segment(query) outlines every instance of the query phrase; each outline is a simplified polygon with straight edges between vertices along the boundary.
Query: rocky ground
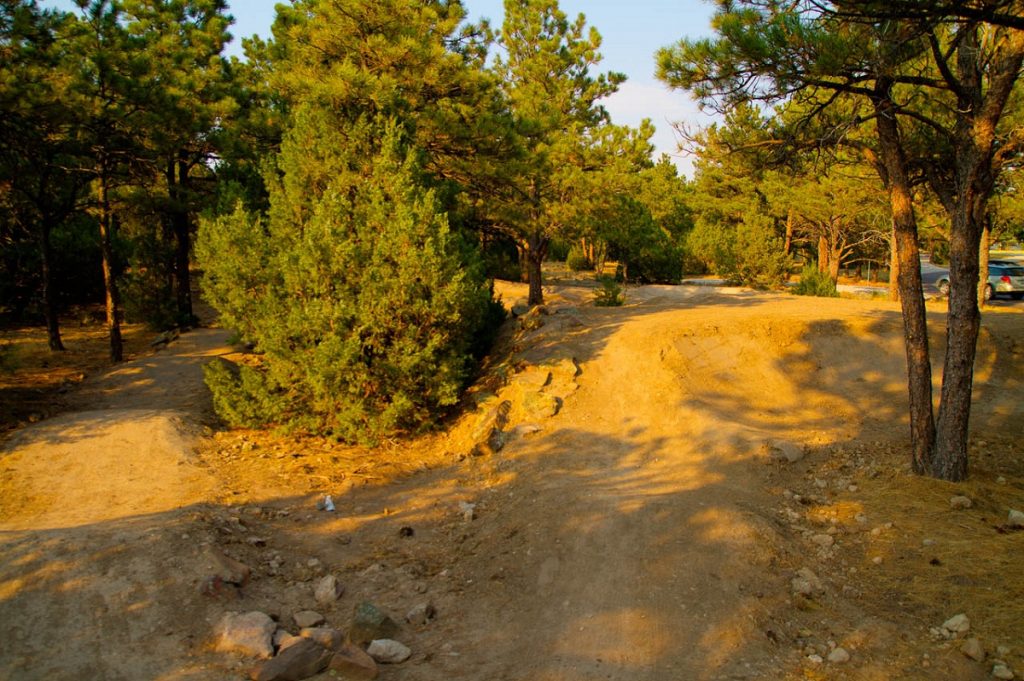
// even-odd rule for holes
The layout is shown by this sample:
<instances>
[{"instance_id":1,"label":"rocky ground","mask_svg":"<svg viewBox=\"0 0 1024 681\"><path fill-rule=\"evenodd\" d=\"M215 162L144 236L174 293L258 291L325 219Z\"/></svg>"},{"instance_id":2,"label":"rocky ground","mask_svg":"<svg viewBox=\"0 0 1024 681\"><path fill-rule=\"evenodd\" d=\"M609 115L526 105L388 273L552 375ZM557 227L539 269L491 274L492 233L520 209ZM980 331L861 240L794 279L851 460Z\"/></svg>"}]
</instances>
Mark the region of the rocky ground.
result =
<instances>
[{"instance_id":1,"label":"rocky ground","mask_svg":"<svg viewBox=\"0 0 1024 681\"><path fill-rule=\"evenodd\" d=\"M514 319L459 416L439 434L369 450L251 431L220 431L212 417L198 368L207 360L235 352L215 329L185 334L155 354L88 381L68 399L75 410L13 434L0 465L0 679L110 679L373 678L431 681L446 679L982 679L1024 676L1024 617L1019 570L1024 538L1013 510L1024 510L1022 314L987 314L980 347L970 482L956 486L917 478L907 471L904 368L898 310L887 302L807 299L728 289L653 287L630 289L623 308L595 308L590 287L567 284L550 289L546 308ZM524 292L510 283L499 288L511 307ZM936 314L933 348L942 349L941 317Z\"/></svg>"}]
</instances>

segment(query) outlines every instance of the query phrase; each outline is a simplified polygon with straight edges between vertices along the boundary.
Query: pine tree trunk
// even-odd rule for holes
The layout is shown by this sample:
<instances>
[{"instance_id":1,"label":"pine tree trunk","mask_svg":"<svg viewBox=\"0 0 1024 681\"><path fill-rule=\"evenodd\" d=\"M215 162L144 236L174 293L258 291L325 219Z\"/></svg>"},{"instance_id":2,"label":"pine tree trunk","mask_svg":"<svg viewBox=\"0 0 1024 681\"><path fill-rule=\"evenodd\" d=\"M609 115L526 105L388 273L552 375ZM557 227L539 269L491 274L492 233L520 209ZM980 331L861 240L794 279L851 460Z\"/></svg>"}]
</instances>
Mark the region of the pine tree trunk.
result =
<instances>
[{"instance_id":1,"label":"pine tree trunk","mask_svg":"<svg viewBox=\"0 0 1024 681\"><path fill-rule=\"evenodd\" d=\"M50 350L56 352L65 351L60 334L58 311L54 294L52 268L53 254L50 236L52 229L48 219L44 216L40 229L40 243L43 304L48 336L48 343Z\"/></svg>"},{"instance_id":2,"label":"pine tree trunk","mask_svg":"<svg viewBox=\"0 0 1024 681\"><path fill-rule=\"evenodd\" d=\"M984 217L972 214L972 209L977 203L974 199L974 192L968 188L960 198L950 234L950 286L946 334L947 338L940 405L937 422L936 448L931 473L937 478L950 481L963 481L968 475L968 435L970 411L973 388L973 370L981 318L978 303L979 255Z\"/></svg>"},{"instance_id":3,"label":"pine tree trunk","mask_svg":"<svg viewBox=\"0 0 1024 681\"><path fill-rule=\"evenodd\" d=\"M108 183L109 179L105 167L100 171L99 186L99 224L103 273L105 289L106 317L110 346L110 360L116 363L123 361L123 347L120 324L119 295L113 264L112 211L109 199Z\"/></svg>"},{"instance_id":4,"label":"pine tree trunk","mask_svg":"<svg viewBox=\"0 0 1024 681\"><path fill-rule=\"evenodd\" d=\"M837 284L839 276L841 261L841 252L839 249L832 247L829 253L829 276L833 284Z\"/></svg>"},{"instance_id":5,"label":"pine tree trunk","mask_svg":"<svg viewBox=\"0 0 1024 681\"><path fill-rule=\"evenodd\" d=\"M188 167L184 161L180 160L176 164L172 162L169 169L169 190L171 194L172 213L170 217L175 240L175 258L174 267L176 302L178 323L184 325L194 324L194 319L191 292L191 282L189 269L191 249L191 226L187 209L187 195ZM175 182L175 164L178 168Z\"/></svg>"},{"instance_id":6,"label":"pine tree trunk","mask_svg":"<svg viewBox=\"0 0 1024 681\"><path fill-rule=\"evenodd\" d=\"M829 258L829 251L827 241L823 235L819 235L818 244L818 269L819 273L824 274L828 273L830 265Z\"/></svg>"},{"instance_id":7,"label":"pine tree trunk","mask_svg":"<svg viewBox=\"0 0 1024 681\"><path fill-rule=\"evenodd\" d=\"M897 241L895 223L893 220L892 230L890 236L890 263L889 286L890 300L897 302L900 300L900 295L898 283L899 269L899 262L897 248Z\"/></svg>"},{"instance_id":8,"label":"pine tree trunk","mask_svg":"<svg viewBox=\"0 0 1024 681\"><path fill-rule=\"evenodd\" d=\"M794 231L795 216L794 209L790 208L787 215L785 230L785 236L784 251L787 256L791 254Z\"/></svg>"},{"instance_id":9,"label":"pine tree trunk","mask_svg":"<svg viewBox=\"0 0 1024 681\"><path fill-rule=\"evenodd\" d=\"M988 277L989 253L991 245L991 224L989 216L986 215L982 231L979 250L979 271L978 294L978 303L980 309L986 307L986 290L988 286Z\"/></svg>"},{"instance_id":10,"label":"pine tree trunk","mask_svg":"<svg viewBox=\"0 0 1024 681\"><path fill-rule=\"evenodd\" d=\"M879 83L881 98L876 101L876 122L880 145L880 151L886 171L894 229L898 285L903 315L907 361L913 470L919 474L931 474L936 435L932 396L932 379L926 315L920 269L920 255L917 242L917 227L912 201L912 192L896 117L885 86Z\"/></svg>"},{"instance_id":11,"label":"pine tree trunk","mask_svg":"<svg viewBox=\"0 0 1024 681\"><path fill-rule=\"evenodd\" d=\"M546 255L549 244L549 240L541 235L534 234L525 242L525 252L527 263L528 280L529 288L528 304L532 306L544 304L542 284L542 264Z\"/></svg>"}]
</instances>

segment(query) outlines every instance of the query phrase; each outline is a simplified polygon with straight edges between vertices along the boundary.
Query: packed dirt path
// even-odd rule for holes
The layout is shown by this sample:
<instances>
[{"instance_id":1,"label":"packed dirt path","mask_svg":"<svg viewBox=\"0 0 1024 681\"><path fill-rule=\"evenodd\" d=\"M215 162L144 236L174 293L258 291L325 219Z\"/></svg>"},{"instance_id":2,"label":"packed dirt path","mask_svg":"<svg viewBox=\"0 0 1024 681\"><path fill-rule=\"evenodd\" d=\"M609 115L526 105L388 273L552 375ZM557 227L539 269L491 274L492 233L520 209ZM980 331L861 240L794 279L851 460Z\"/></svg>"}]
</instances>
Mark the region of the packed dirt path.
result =
<instances>
[{"instance_id":1,"label":"packed dirt path","mask_svg":"<svg viewBox=\"0 0 1024 681\"><path fill-rule=\"evenodd\" d=\"M355 605L370 600L400 620L411 607L430 602L439 615L429 623L403 623L398 637L415 651L406 664L382 666L380 679L399 681L537 681L777 679L983 679L988 673L949 647L919 657L929 629L962 606L950 597L913 621L890 603L904 597L897 591L862 600L863 582L883 539L898 563L883 525L897 514L850 496L882 468L883 452L905 438L906 391L899 311L887 302L813 299L683 287L631 288L623 308L593 308L591 288L565 286L549 290L547 312L512 320L504 354L493 359L463 417L446 432L369 451L244 431L199 436L212 414L199 367L229 351L219 330L186 334L152 357L131 363L82 388L77 411L21 431L7 442L0 466L0 680L82 679L193 681L244 679L253 661L212 650L213 625L225 611L265 611L294 634L293 614L314 608L334 627L346 629ZM997 333L984 332L979 357L976 426L1019 442L1022 407L1020 320L1006 317ZM223 554L252 567L252 582L235 596L203 593L214 556ZM469 451L459 433L507 399L510 418L494 451ZM335 574L347 589L336 603L315 603L312 584L325 574ZM798 569L817 570L824 584L806 599L791 590ZM773 446L808 453L792 466L772 460ZM846 664L816 663L838 645L853 653ZM1019 471L999 470L1011 479L999 494L1019 495ZM510 306L525 289L504 284L500 291ZM324 494L333 494L336 513L316 510ZM826 533L836 547L814 544Z\"/></svg>"}]
</instances>

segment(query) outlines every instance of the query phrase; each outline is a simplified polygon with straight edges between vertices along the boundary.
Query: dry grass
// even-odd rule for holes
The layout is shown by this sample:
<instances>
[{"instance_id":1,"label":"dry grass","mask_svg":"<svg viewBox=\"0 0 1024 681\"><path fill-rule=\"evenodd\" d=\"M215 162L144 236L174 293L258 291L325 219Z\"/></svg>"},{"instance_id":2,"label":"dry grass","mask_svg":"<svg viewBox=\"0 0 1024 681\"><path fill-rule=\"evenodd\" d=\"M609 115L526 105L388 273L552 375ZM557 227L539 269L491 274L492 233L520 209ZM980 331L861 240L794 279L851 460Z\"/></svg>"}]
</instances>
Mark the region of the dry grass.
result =
<instances>
[{"instance_id":1,"label":"dry grass","mask_svg":"<svg viewBox=\"0 0 1024 681\"><path fill-rule=\"evenodd\" d=\"M1024 575L1019 568L1024 551L1024 532L1005 527L1009 508L1024 509L1024 481L1021 444L1006 436L999 441L978 442L972 449L972 476L966 483L954 484L914 475L908 471L908 454L897 447L867 448L859 462L871 461L866 471L857 471L857 461L846 460L845 472L854 482L855 491L844 493L831 504L808 509L807 519L818 524L834 521L848 533L843 549L843 561L851 567L838 579L856 588L865 610L890 619L895 612L910 620L910 635L929 637L929 631L957 613L966 613L972 622L970 635L979 637L990 651L1001 645L1017 648L1024 639ZM970 509L954 509L949 500L954 496L966 496L973 501ZM868 522L857 523L856 515L867 516ZM830 475L828 463L819 475Z\"/></svg>"}]
</instances>

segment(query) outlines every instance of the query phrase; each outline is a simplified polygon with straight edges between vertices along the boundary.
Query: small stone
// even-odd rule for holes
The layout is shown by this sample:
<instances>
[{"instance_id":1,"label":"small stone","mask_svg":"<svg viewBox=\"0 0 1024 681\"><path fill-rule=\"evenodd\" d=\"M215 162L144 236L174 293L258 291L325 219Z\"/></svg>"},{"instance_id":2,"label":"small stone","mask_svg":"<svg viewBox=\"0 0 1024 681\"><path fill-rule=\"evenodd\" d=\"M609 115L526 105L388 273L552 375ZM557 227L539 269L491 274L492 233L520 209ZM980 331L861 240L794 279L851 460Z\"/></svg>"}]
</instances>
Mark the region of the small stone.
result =
<instances>
[{"instance_id":1,"label":"small stone","mask_svg":"<svg viewBox=\"0 0 1024 681\"><path fill-rule=\"evenodd\" d=\"M834 545L835 541L834 537L829 534L819 534L812 536L811 541L824 549L830 548Z\"/></svg>"},{"instance_id":2,"label":"small stone","mask_svg":"<svg viewBox=\"0 0 1024 681\"><path fill-rule=\"evenodd\" d=\"M922 545L925 546L931 546L935 545L936 541L935 540L930 538L925 538L927 539L922 540Z\"/></svg>"},{"instance_id":3,"label":"small stone","mask_svg":"<svg viewBox=\"0 0 1024 681\"><path fill-rule=\"evenodd\" d=\"M251 569L244 564L225 555L218 551L210 551L210 557L213 564L213 573L226 583L241 587L245 586L248 582L251 576Z\"/></svg>"},{"instance_id":4,"label":"small stone","mask_svg":"<svg viewBox=\"0 0 1024 681\"><path fill-rule=\"evenodd\" d=\"M859 513L855 515L855 521L860 524L864 524L868 522L868 518L864 513Z\"/></svg>"},{"instance_id":5,"label":"small stone","mask_svg":"<svg viewBox=\"0 0 1024 681\"><path fill-rule=\"evenodd\" d=\"M1007 481L1005 477L1001 476L998 476L996 480L997 484L1002 485L1008 484L1007 483Z\"/></svg>"},{"instance_id":6,"label":"small stone","mask_svg":"<svg viewBox=\"0 0 1024 681\"><path fill-rule=\"evenodd\" d=\"M328 605L338 600L344 593L344 586L339 583L335 576L331 575L327 575L318 581L314 589L314 597L317 603L324 605Z\"/></svg>"},{"instance_id":7,"label":"small stone","mask_svg":"<svg viewBox=\"0 0 1024 681\"><path fill-rule=\"evenodd\" d=\"M357 606L348 634L349 642L359 645L365 645L374 640L392 638L398 631L398 624L373 604L365 602Z\"/></svg>"},{"instance_id":8,"label":"small stone","mask_svg":"<svg viewBox=\"0 0 1024 681\"><path fill-rule=\"evenodd\" d=\"M804 448L792 442L765 443L765 448L768 449L770 459L782 463L796 463L802 460L805 456Z\"/></svg>"},{"instance_id":9,"label":"small stone","mask_svg":"<svg viewBox=\"0 0 1024 681\"><path fill-rule=\"evenodd\" d=\"M254 611L246 613L226 612L215 627L217 638L216 650L231 652L237 652L255 657L270 658L274 653L272 638L278 626L266 613Z\"/></svg>"},{"instance_id":10,"label":"small stone","mask_svg":"<svg viewBox=\"0 0 1024 681\"><path fill-rule=\"evenodd\" d=\"M1007 646L1003 645L998 645L996 651L997 655L1001 658L1006 658L1011 654L1012 650Z\"/></svg>"},{"instance_id":11,"label":"small stone","mask_svg":"<svg viewBox=\"0 0 1024 681\"><path fill-rule=\"evenodd\" d=\"M249 677L254 681L302 681L323 671L327 668L334 654L310 639L304 639L281 651L276 657L267 661L255 669Z\"/></svg>"},{"instance_id":12,"label":"small stone","mask_svg":"<svg viewBox=\"0 0 1024 681\"><path fill-rule=\"evenodd\" d=\"M436 617L436 610L432 603L424 603L416 606L409 611L406 616L406 621L414 625L424 625L428 623Z\"/></svg>"},{"instance_id":13,"label":"small stone","mask_svg":"<svg viewBox=\"0 0 1024 681\"><path fill-rule=\"evenodd\" d=\"M1007 525L1011 528L1024 528L1024 512L1012 509L1009 511Z\"/></svg>"},{"instance_id":14,"label":"small stone","mask_svg":"<svg viewBox=\"0 0 1024 681\"><path fill-rule=\"evenodd\" d=\"M818 665L822 664L824 660L820 655L816 654L811 654L806 658L811 664Z\"/></svg>"},{"instance_id":15,"label":"small stone","mask_svg":"<svg viewBox=\"0 0 1024 681\"><path fill-rule=\"evenodd\" d=\"M821 581L814 572L807 568L802 568L797 571L796 575L791 581L792 590L794 594L801 595L810 596L824 591L824 587Z\"/></svg>"},{"instance_id":16,"label":"small stone","mask_svg":"<svg viewBox=\"0 0 1024 681\"><path fill-rule=\"evenodd\" d=\"M883 562L883 558L880 556L876 556L872 558L872 560L873 564L878 565L879 565Z\"/></svg>"},{"instance_id":17,"label":"small stone","mask_svg":"<svg viewBox=\"0 0 1024 681\"><path fill-rule=\"evenodd\" d=\"M325 622L325 618L320 614L314 611L305 610L298 612L293 615L293 619L296 625L302 629L317 627Z\"/></svg>"},{"instance_id":18,"label":"small stone","mask_svg":"<svg viewBox=\"0 0 1024 681\"><path fill-rule=\"evenodd\" d=\"M330 627L311 627L300 630L300 637L309 639L328 649L333 650L339 648L344 641L344 636L342 632Z\"/></svg>"},{"instance_id":19,"label":"small stone","mask_svg":"<svg viewBox=\"0 0 1024 681\"><path fill-rule=\"evenodd\" d=\"M978 638L968 638L959 649L967 657L979 662L985 661L986 653L983 646Z\"/></svg>"},{"instance_id":20,"label":"small stone","mask_svg":"<svg viewBox=\"0 0 1024 681\"><path fill-rule=\"evenodd\" d=\"M376 678L379 672L376 662L366 652L354 645L344 643L335 653L329 664L329 669L337 673L342 679L357 681L369 681Z\"/></svg>"},{"instance_id":21,"label":"small stone","mask_svg":"<svg viewBox=\"0 0 1024 681\"><path fill-rule=\"evenodd\" d=\"M459 504L459 508L464 520L468 522L473 521L476 517L476 504L460 501Z\"/></svg>"},{"instance_id":22,"label":"small stone","mask_svg":"<svg viewBox=\"0 0 1024 681\"><path fill-rule=\"evenodd\" d=\"M850 655L843 647L837 647L828 654L827 660L831 663L836 664L842 664L848 662L850 659Z\"/></svg>"},{"instance_id":23,"label":"small stone","mask_svg":"<svg viewBox=\"0 0 1024 681\"><path fill-rule=\"evenodd\" d=\"M961 495L955 495L950 498L949 502L952 509L970 509L973 505L972 500L968 497Z\"/></svg>"},{"instance_id":24,"label":"small stone","mask_svg":"<svg viewBox=\"0 0 1024 681\"><path fill-rule=\"evenodd\" d=\"M959 634L967 632L970 628L970 622L966 614L961 613L954 616L945 621L942 626L942 629L953 634Z\"/></svg>"},{"instance_id":25,"label":"small stone","mask_svg":"<svg viewBox=\"0 0 1024 681\"><path fill-rule=\"evenodd\" d=\"M994 664L991 674L995 679L1010 680L1015 678L1013 671L1005 664Z\"/></svg>"},{"instance_id":26,"label":"small stone","mask_svg":"<svg viewBox=\"0 0 1024 681\"><path fill-rule=\"evenodd\" d=\"M411 656L412 652L407 646L397 641L389 639L373 640L368 647L367 652L376 662L386 664L399 664L407 660Z\"/></svg>"}]
</instances>

